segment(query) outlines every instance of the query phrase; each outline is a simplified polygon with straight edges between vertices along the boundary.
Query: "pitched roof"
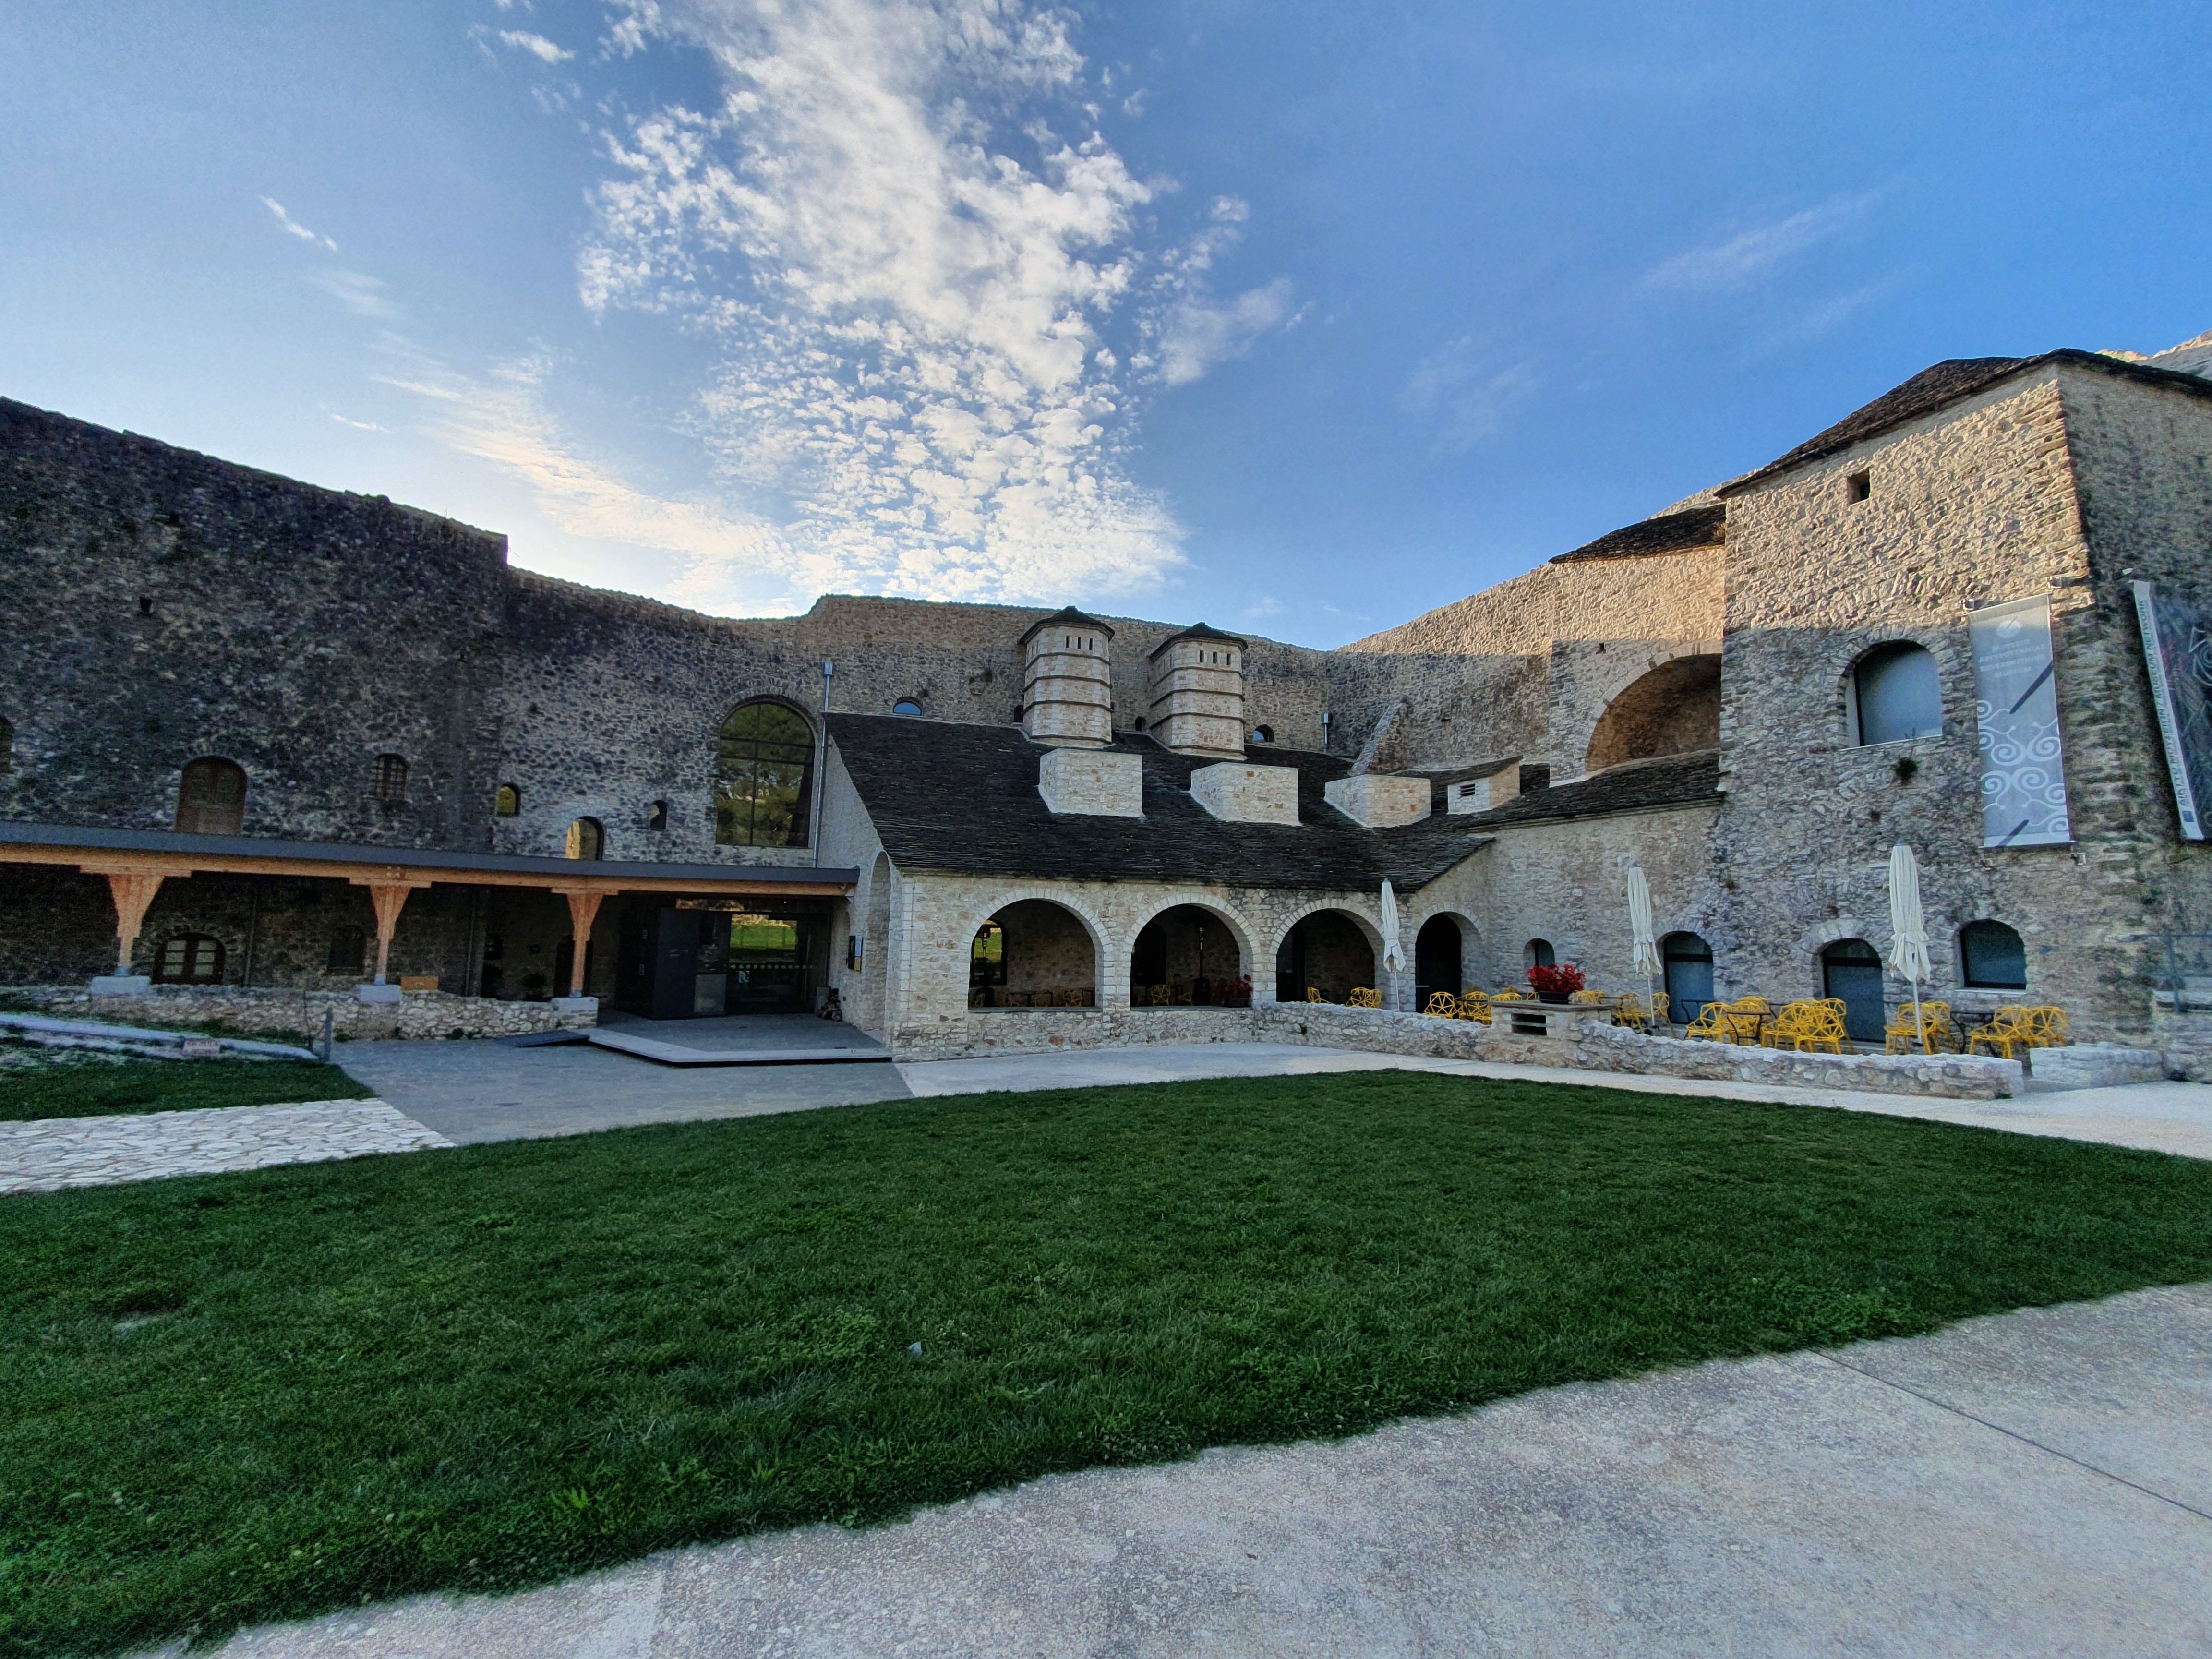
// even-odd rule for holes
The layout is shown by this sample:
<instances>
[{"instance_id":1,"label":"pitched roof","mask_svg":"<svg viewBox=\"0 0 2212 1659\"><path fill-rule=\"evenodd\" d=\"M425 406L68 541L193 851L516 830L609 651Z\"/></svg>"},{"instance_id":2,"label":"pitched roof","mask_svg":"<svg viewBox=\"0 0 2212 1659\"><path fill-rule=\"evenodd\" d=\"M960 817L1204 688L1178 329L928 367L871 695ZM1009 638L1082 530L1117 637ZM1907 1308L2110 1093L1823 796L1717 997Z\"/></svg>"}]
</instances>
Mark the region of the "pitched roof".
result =
<instances>
[{"instance_id":1,"label":"pitched roof","mask_svg":"<svg viewBox=\"0 0 2212 1659\"><path fill-rule=\"evenodd\" d=\"M1721 544L1724 539L1725 507L1716 503L1659 515L1619 529L1548 561L1553 563L1664 554Z\"/></svg>"},{"instance_id":2,"label":"pitched roof","mask_svg":"<svg viewBox=\"0 0 2212 1659\"><path fill-rule=\"evenodd\" d=\"M1039 619L1020 635L1016 644L1024 647L1036 633L1053 626L1079 626L1102 633L1110 640L1115 630L1108 623L1081 612L1071 605Z\"/></svg>"},{"instance_id":3,"label":"pitched roof","mask_svg":"<svg viewBox=\"0 0 2212 1659\"><path fill-rule=\"evenodd\" d=\"M1148 659L1155 659L1177 642L1191 639L1215 639L1243 648L1248 643L1243 637L1231 635L1201 623L1168 636L1149 654Z\"/></svg>"},{"instance_id":4,"label":"pitched roof","mask_svg":"<svg viewBox=\"0 0 2212 1659\"><path fill-rule=\"evenodd\" d=\"M1961 401L2023 371L2062 363L2211 398L2212 382L2193 374L2131 362L2100 353L2063 349L2033 356L1948 359L1926 368L1773 461L1718 488L1715 493L1724 497L1792 468L1840 453L1862 441Z\"/></svg>"},{"instance_id":5,"label":"pitched roof","mask_svg":"<svg viewBox=\"0 0 2212 1659\"><path fill-rule=\"evenodd\" d=\"M1480 830L1492 830L1522 823L1559 820L1601 814L1639 811L1719 799L1718 750L1709 750L1620 763L1583 779L1525 793L1489 811L1465 816L1459 821Z\"/></svg>"},{"instance_id":6,"label":"pitched roof","mask_svg":"<svg viewBox=\"0 0 2212 1659\"><path fill-rule=\"evenodd\" d=\"M831 714L830 734L890 856L903 869L1078 880L1148 880L1363 891L1389 878L1400 890L1414 890L1460 863L1489 838L1468 832L1468 817L1438 816L1394 830L1365 830L1325 803L1323 786L1349 771L1344 758L1270 746L1265 761L1298 770L1300 823L1295 827L1217 820L1188 793L1189 774L1209 762L1164 749L1145 738L1117 741L1111 749L1141 759L1143 818L1052 813L1038 791L1039 763L1047 749L1012 726L965 725L878 715Z\"/></svg>"}]
</instances>

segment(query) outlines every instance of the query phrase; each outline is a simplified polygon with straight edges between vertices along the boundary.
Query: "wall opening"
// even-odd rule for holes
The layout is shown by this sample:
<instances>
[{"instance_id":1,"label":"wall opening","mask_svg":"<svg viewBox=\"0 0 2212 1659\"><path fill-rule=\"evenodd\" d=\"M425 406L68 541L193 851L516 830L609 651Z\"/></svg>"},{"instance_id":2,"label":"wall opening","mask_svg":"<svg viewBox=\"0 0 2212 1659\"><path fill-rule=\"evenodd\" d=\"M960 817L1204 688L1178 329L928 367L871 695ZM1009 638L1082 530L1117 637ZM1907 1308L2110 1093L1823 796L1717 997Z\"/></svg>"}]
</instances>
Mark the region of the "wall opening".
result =
<instances>
[{"instance_id":1,"label":"wall opening","mask_svg":"<svg viewBox=\"0 0 2212 1659\"><path fill-rule=\"evenodd\" d=\"M389 753L377 756L372 763L370 779L370 793L376 800L390 803L403 803L407 798L409 765L404 757Z\"/></svg>"},{"instance_id":2,"label":"wall opening","mask_svg":"<svg viewBox=\"0 0 2212 1659\"><path fill-rule=\"evenodd\" d=\"M521 804L521 793L519 786L510 783L499 785L495 796L495 816L501 817L514 817L519 816Z\"/></svg>"},{"instance_id":3,"label":"wall opening","mask_svg":"<svg viewBox=\"0 0 2212 1659\"><path fill-rule=\"evenodd\" d=\"M1556 951L1551 941L1540 938L1529 939L1524 945L1523 957L1523 969L1556 966Z\"/></svg>"},{"instance_id":4,"label":"wall opening","mask_svg":"<svg viewBox=\"0 0 2212 1659\"><path fill-rule=\"evenodd\" d=\"M1462 933L1455 920L1449 916L1436 916L1425 922L1416 937L1414 954L1416 1009L1425 1008L1428 996L1438 990L1456 994L1465 988L1462 976Z\"/></svg>"},{"instance_id":5,"label":"wall opening","mask_svg":"<svg viewBox=\"0 0 2212 1659\"><path fill-rule=\"evenodd\" d=\"M718 731L718 781L714 805L716 842L722 845L804 847L807 844L813 782L814 732L806 720L789 706L766 699L741 704L724 718Z\"/></svg>"},{"instance_id":6,"label":"wall opening","mask_svg":"<svg viewBox=\"0 0 2212 1659\"><path fill-rule=\"evenodd\" d=\"M1322 910L1302 918L1291 930L1279 948L1277 960L1278 1001L1305 1000L1316 993L1322 1000L1343 1004L1354 988L1376 988L1376 955L1364 931L1351 915L1341 911Z\"/></svg>"},{"instance_id":7,"label":"wall opening","mask_svg":"<svg viewBox=\"0 0 2212 1659\"><path fill-rule=\"evenodd\" d=\"M1963 983L1969 988L2022 990L2026 989L2025 945L2021 936L2008 924L1985 919L1968 923L1959 933Z\"/></svg>"},{"instance_id":8,"label":"wall opening","mask_svg":"<svg viewBox=\"0 0 2212 1659\"><path fill-rule=\"evenodd\" d=\"M1222 918L1198 905L1178 905L1155 915L1140 929L1133 945L1130 964L1130 1001L1133 1007L1177 1006L1249 1006L1249 969L1233 931Z\"/></svg>"},{"instance_id":9,"label":"wall opening","mask_svg":"<svg viewBox=\"0 0 2212 1659\"><path fill-rule=\"evenodd\" d=\"M1821 952L1823 995L1844 1002L1846 1034L1856 1042L1883 1043L1886 1018L1882 961L1878 952L1863 939L1848 939L1830 943Z\"/></svg>"},{"instance_id":10,"label":"wall opening","mask_svg":"<svg viewBox=\"0 0 2212 1659\"><path fill-rule=\"evenodd\" d=\"M1857 743L1871 744L1942 734L1942 713L1940 677L1934 656L1923 647L1906 641L1880 645L1860 658L1852 676Z\"/></svg>"},{"instance_id":11,"label":"wall opening","mask_svg":"<svg viewBox=\"0 0 2212 1659\"><path fill-rule=\"evenodd\" d=\"M1645 673L1614 696L1596 723L1587 755L1586 769L1592 772L1625 762L1713 749L1718 747L1722 663L1719 655L1701 654L1678 658Z\"/></svg>"},{"instance_id":12,"label":"wall opening","mask_svg":"<svg viewBox=\"0 0 2212 1659\"><path fill-rule=\"evenodd\" d=\"M217 984L222 981L226 952L222 943L213 936L199 933L179 933L167 938L156 956L151 979L157 982L183 984Z\"/></svg>"},{"instance_id":13,"label":"wall opening","mask_svg":"<svg viewBox=\"0 0 2212 1659\"><path fill-rule=\"evenodd\" d=\"M971 1007L1070 1007L1097 1006L1097 959L1089 929L1073 913L1048 900L1023 900L1004 907L981 925L970 942L969 1003Z\"/></svg>"},{"instance_id":14,"label":"wall opening","mask_svg":"<svg viewBox=\"0 0 2212 1659\"><path fill-rule=\"evenodd\" d=\"M600 821L591 817L580 817L570 823L567 830L564 856L572 860L595 861L603 859L605 845L605 830Z\"/></svg>"},{"instance_id":15,"label":"wall opening","mask_svg":"<svg viewBox=\"0 0 2212 1659\"><path fill-rule=\"evenodd\" d=\"M194 760L182 769L174 826L179 832L215 836L234 836L241 833L247 777L242 769L234 763L216 757Z\"/></svg>"},{"instance_id":16,"label":"wall opening","mask_svg":"<svg viewBox=\"0 0 2212 1659\"><path fill-rule=\"evenodd\" d=\"M1714 1000L1714 953L1709 943L1694 933L1679 932L1665 936L1661 947L1664 991L1668 998L1669 1018L1673 1023L1686 1024L1694 1020L1707 1004Z\"/></svg>"}]
</instances>

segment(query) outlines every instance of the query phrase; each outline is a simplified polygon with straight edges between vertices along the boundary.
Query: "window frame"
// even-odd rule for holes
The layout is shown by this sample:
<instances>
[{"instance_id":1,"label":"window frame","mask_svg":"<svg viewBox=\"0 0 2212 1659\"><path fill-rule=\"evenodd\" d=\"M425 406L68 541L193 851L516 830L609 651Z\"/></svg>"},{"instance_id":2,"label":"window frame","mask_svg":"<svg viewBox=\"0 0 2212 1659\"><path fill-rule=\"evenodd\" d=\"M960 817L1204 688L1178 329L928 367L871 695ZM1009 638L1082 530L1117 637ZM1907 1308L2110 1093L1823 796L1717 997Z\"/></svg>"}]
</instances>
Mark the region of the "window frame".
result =
<instances>
[{"instance_id":1,"label":"window frame","mask_svg":"<svg viewBox=\"0 0 2212 1659\"><path fill-rule=\"evenodd\" d=\"M1942 662L1932 647L1917 639L1905 637L1881 641L1863 647L1853 655L1844 676L1846 726L1850 746L1856 748L1884 747L1898 744L1937 740L1944 737L1948 721L1948 704ZM1936 678L1936 728L1931 732L1916 732L1899 736L1870 739L1866 734L1864 701L1860 691L1861 678L1871 665L1903 660L1916 652L1927 658Z\"/></svg>"},{"instance_id":2,"label":"window frame","mask_svg":"<svg viewBox=\"0 0 2212 1659\"><path fill-rule=\"evenodd\" d=\"M732 706L717 724L714 792L712 797L714 840L717 846L805 848L811 845L812 813L818 781L819 734L805 712L786 700L772 696L749 697ZM799 767L783 839L763 839L758 825L759 770L751 773L752 789L740 797L732 793L736 766L749 764L757 769L771 760ZM757 729L750 736L732 734L731 727L741 714L750 709L771 710L790 718L806 735L803 756L797 740L762 738ZM746 821L741 828L733 827L731 805L739 799L747 806ZM780 757L763 755L763 744L786 751ZM750 745L750 755L732 755L732 750Z\"/></svg>"},{"instance_id":3,"label":"window frame","mask_svg":"<svg viewBox=\"0 0 2212 1659\"><path fill-rule=\"evenodd\" d=\"M1966 988L1981 990L2021 991L2027 990L2027 950L2025 939L2017 929L1996 918L1983 917L1971 921L1960 927L1957 936L1960 986ZM1995 929L2009 935L2017 949L2021 973L2017 981L2003 981L1976 976L1976 956L1969 943L1969 936L1979 932L1985 935Z\"/></svg>"}]
</instances>

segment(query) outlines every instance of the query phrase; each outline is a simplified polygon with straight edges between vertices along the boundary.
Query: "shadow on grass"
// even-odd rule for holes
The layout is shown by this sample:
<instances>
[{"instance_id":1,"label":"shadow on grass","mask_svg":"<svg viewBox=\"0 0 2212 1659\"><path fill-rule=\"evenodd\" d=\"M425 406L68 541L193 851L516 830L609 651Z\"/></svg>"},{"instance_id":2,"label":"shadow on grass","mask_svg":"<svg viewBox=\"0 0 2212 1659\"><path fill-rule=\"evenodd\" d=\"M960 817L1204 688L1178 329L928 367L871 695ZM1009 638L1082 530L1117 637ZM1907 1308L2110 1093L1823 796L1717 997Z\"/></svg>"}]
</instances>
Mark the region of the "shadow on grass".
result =
<instances>
[{"instance_id":1,"label":"shadow on grass","mask_svg":"<svg viewBox=\"0 0 2212 1659\"><path fill-rule=\"evenodd\" d=\"M1059 1469L1176 1458L1206 1445L1332 1437L1553 1383L1935 1328L1960 1317L2212 1276L2212 1165L2152 1153L1843 1112L1382 1072L900 1103L45 1195L0 1202L0 1248L9 1260L1 1364L0 1653L89 1652L428 1589L512 1589L669 1546L823 1520L862 1523Z\"/></svg>"}]
</instances>

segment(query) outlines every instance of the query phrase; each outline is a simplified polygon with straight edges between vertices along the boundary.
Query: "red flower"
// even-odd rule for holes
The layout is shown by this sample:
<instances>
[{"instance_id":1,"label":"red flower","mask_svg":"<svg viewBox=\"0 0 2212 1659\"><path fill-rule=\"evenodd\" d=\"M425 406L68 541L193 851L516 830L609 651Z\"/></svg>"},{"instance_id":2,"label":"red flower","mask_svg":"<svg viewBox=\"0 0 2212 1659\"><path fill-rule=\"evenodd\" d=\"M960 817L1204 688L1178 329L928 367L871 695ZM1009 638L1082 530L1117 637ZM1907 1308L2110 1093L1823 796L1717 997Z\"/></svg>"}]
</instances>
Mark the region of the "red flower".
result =
<instances>
[{"instance_id":1,"label":"red flower","mask_svg":"<svg viewBox=\"0 0 2212 1659\"><path fill-rule=\"evenodd\" d=\"M1536 965L1527 969L1527 977L1534 988L1540 994L1565 995L1583 989L1585 984L1583 973L1571 962L1554 965Z\"/></svg>"}]
</instances>

